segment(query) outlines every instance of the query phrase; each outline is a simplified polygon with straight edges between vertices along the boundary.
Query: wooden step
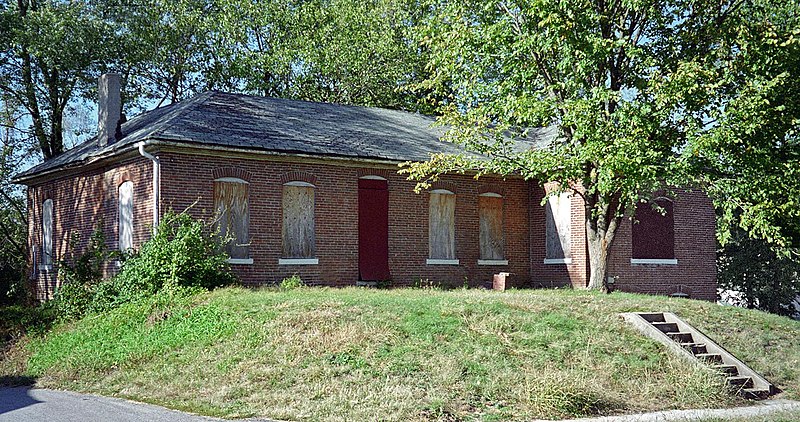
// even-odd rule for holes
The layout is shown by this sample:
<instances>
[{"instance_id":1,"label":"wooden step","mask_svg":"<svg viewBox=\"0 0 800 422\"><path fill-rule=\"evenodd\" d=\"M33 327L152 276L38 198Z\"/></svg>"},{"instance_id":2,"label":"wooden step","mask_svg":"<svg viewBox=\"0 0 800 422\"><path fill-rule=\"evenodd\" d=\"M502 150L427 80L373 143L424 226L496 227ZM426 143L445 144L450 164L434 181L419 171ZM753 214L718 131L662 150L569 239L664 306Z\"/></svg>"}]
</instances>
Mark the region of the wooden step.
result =
<instances>
[{"instance_id":1,"label":"wooden step","mask_svg":"<svg viewBox=\"0 0 800 422\"><path fill-rule=\"evenodd\" d=\"M741 388L753 388L753 382L752 377L746 376L733 376L725 378L729 385Z\"/></svg>"},{"instance_id":2,"label":"wooden step","mask_svg":"<svg viewBox=\"0 0 800 422\"><path fill-rule=\"evenodd\" d=\"M718 365L714 365L711 367L719 371L724 374L734 376L740 375L739 374L738 368L734 365L716 364Z\"/></svg>"},{"instance_id":3,"label":"wooden step","mask_svg":"<svg viewBox=\"0 0 800 422\"><path fill-rule=\"evenodd\" d=\"M743 388L739 390L738 389L738 393L745 398L755 400L760 400L767 399L772 393L768 390L756 388Z\"/></svg>"},{"instance_id":4,"label":"wooden step","mask_svg":"<svg viewBox=\"0 0 800 422\"><path fill-rule=\"evenodd\" d=\"M652 325L661 331L665 333L668 333L679 332L678 326L676 323L662 322L656 322L652 323Z\"/></svg>"},{"instance_id":5,"label":"wooden step","mask_svg":"<svg viewBox=\"0 0 800 422\"><path fill-rule=\"evenodd\" d=\"M704 354L696 354L695 357L708 363L712 363L721 364L723 363L721 354L711 353L706 353Z\"/></svg>"},{"instance_id":6,"label":"wooden step","mask_svg":"<svg viewBox=\"0 0 800 422\"><path fill-rule=\"evenodd\" d=\"M661 322L665 322L665 318L663 313L640 313L636 315L640 316L648 322L652 323Z\"/></svg>"},{"instance_id":7,"label":"wooden step","mask_svg":"<svg viewBox=\"0 0 800 422\"><path fill-rule=\"evenodd\" d=\"M707 349L705 344L703 343L682 343L681 346L685 349L689 351L693 354L702 354L707 353Z\"/></svg>"},{"instance_id":8,"label":"wooden step","mask_svg":"<svg viewBox=\"0 0 800 422\"><path fill-rule=\"evenodd\" d=\"M693 343L694 341L691 333L687 332L671 332L665 334L673 340L681 344L686 343Z\"/></svg>"}]
</instances>

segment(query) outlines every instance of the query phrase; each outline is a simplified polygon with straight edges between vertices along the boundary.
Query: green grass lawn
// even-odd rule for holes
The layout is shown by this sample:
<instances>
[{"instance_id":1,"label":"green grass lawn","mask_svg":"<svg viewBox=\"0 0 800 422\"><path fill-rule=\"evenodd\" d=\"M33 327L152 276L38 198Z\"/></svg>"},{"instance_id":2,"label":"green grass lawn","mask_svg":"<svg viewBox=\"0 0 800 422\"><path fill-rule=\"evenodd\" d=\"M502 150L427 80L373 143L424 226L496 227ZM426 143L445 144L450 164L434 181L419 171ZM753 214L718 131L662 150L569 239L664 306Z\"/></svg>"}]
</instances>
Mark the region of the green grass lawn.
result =
<instances>
[{"instance_id":1,"label":"green grass lawn","mask_svg":"<svg viewBox=\"0 0 800 422\"><path fill-rule=\"evenodd\" d=\"M735 406L745 403L727 392L720 377L674 356L624 323L617 313L631 311L672 311L698 327L785 391L779 397L800 400L800 322L768 314L696 301L616 293L611 295L567 290L541 290L498 292L475 290L442 291L411 289L385 290L305 288L287 291L227 288L189 298L164 298L125 307L53 329L49 334L26 337L7 353L0 366L4 377L36 377L38 385L127 398L209 415L234 418L256 416L293 420L522 420L599 415L682 408Z\"/></svg>"}]
</instances>

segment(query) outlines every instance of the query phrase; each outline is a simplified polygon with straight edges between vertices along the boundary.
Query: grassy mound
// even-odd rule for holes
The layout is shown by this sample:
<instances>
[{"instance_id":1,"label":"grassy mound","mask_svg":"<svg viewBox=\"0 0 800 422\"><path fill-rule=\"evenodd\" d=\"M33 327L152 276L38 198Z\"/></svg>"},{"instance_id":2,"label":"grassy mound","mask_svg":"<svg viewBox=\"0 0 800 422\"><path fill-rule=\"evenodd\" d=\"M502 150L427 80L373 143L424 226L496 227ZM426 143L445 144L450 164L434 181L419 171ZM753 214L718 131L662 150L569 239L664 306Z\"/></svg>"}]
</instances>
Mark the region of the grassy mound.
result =
<instances>
[{"instance_id":1,"label":"grassy mound","mask_svg":"<svg viewBox=\"0 0 800 422\"><path fill-rule=\"evenodd\" d=\"M296 420L415 420L440 419L523 420L740 404L740 400L728 393L719 376L681 360L627 326L617 314L629 311L672 311L688 320L782 388L782 398L800 399L800 322L759 312L694 301L616 293L612 295L563 290L497 292L470 290L457 291L333 289L305 288L287 291L228 288L189 297L161 296L58 327L47 334L23 339L0 365L4 375L36 377L38 385L117 396L215 416L234 417L258 416Z\"/></svg>"}]
</instances>

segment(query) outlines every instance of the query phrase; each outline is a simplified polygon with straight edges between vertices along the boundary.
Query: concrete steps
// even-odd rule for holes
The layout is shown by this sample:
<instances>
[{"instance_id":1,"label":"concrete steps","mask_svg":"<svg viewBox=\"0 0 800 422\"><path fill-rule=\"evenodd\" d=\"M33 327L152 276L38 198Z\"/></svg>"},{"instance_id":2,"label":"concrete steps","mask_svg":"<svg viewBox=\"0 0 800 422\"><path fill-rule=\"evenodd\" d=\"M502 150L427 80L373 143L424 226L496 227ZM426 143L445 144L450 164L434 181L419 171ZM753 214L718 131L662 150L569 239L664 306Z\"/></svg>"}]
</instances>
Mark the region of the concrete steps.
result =
<instances>
[{"instance_id":1,"label":"concrete steps","mask_svg":"<svg viewBox=\"0 0 800 422\"><path fill-rule=\"evenodd\" d=\"M666 312L654 313L625 313L620 315L644 334L658 341L667 346L676 353L698 364L706 365L719 371L721 375L726 377L726 382L737 393L747 398L754 399L764 399L779 392L776 387L701 332L673 314Z\"/></svg>"}]
</instances>

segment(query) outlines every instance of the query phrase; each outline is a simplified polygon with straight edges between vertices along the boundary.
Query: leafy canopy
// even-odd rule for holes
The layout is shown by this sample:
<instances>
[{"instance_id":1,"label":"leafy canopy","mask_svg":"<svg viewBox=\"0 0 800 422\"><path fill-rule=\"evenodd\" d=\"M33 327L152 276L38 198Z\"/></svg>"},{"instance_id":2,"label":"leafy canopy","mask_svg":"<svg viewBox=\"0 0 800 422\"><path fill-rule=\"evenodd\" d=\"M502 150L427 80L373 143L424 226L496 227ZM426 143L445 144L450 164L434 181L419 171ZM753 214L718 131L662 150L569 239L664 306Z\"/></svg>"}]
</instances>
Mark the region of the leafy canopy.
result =
<instances>
[{"instance_id":1,"label":"leafy canopy","mask_svg":"<svg viewBox=\"0 0 800 422\"><path fill-rule=\"evenodd\" d=\"M710 112L710 129L695 132L688 150L693 173L697 175L714 200L720 215L720 240L727 244L732 228L739 226L754 237L765 240L784 254L800 247L800 99L800 2L749 2L743 7L743 17L739 19L732 35L737 41L734 47L730 47L722 71L718 72L719 83L713 94L720 106Z\"/></svg>"},{"instance_id":2,"label":"leafy canopy","mask_svg":"<svg viewBox=\"0 0 800 422\"><path fill-rule=\"evenodd\" d=\"M734 176L725 190L742 189L749 181L741 178L743 167L751 178L779 163L784 164L761 186L766 196L786 186L786 178L797 171L775 147L778 143L796 142L797 111L789 110L785 94L797 92L797 6L781 6L768 1L638 0L607 1L603 0L443 1L433 2L434 13L424 24L423 44L431 51L428 69L433 75L417 87L421 90L451 94L435 102L451 140L464 145L467 152L458 157L439 155L425 163L409 164L405 171L424 185L444 172L473 170L481 174L519 174L528 179L559 182L562 190L572 188L587 201L590 229L610 244L617 220L638 201L670 186L700 186L726 173ZM731 155L729 145L742 145L754 133L765 138L759 154ZM536 127L550 127L557 131L557 141L544 148L528 147L541 141ZM783 209L770 201L752 210L764 218ZM780 96L781 108L767 101ZM489 159L476 158L470 151L487 155ZM758 130L777 121L766 133Z\"/></svg>"}]
</instances>

